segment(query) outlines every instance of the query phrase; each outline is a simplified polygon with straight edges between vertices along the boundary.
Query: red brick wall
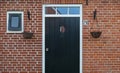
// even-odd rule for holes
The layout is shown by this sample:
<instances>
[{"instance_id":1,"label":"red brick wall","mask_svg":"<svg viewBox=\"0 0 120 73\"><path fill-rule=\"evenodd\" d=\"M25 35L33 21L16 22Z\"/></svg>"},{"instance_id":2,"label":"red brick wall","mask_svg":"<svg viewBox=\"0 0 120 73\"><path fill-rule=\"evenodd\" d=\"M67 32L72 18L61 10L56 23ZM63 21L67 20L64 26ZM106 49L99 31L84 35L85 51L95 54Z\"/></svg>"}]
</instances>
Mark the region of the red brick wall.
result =
<instances>
[{"instance_id":1,"label":"red brick wall","mask_svg":"<svg viewBox=\"0 0 120 73\"><path fill-rule=\"evenodd\" d=\"M42 61L42 51L41 53L42 47L41 47L42 45L42 12L41 1L37 0L33 1L35 0L0 0L0 73L41 73ZM30 31L34 33L34 35L32 39L25 39L24 40L22 32L21 34L15 34L11 33L11 34L6 33L6 15L7 11L23 11L24 13L24 30L26 31ZM31 20L28 20L27 15L27 10L29 10L31 14Z\"/></svg>"},{"instance_id":2,"label":"red brick wall","mask_svg":"<svg viewBox=\"0 0 120 73\"><path fill-rule=\"evenodd\" d=\"M85 4L85 0L42 0L44 1L38 0L0 0L0 72L7 73L15 73L13 72L19 73L17 72L26 73L37 73L37 72L41 73L42 71L42 57L41 59L42 49L42 4L80 4L80 2L82 2L83 8L83 20L88 20L90 24L86 25L83 25L83 73L120 73L120 44L120 0L88 0L88 5ZM21 34L10 34L6 33L6 12L11 10L24 11L24 21L25 31L30 31L34 32L34 36L33 39L24 39ZM95 30L100 30L102 31L102 35L97 39L93 38L90 34L91 33L89 32ZM94 19L93 21L93 12L96 8L97 10L97 17L99 25L99 27L98 28ZM31 18L32 16L32 20L28 20L27 17L27 10L28 10L32 13Z\"/></svg>"},{"instance_id":3,"label":"red brick wall","mask_svg":"<svg viewBox=\"0 0 120 73\"><path fill-rule=\"evenodd\" d=\"M86 73L120 73L120 0L89 0L89 4L88 6L84 4L83 5L83 19L88 20L89 20L89 25L85 26L83 26L83 72ZM96 30L100 30L102 31L102 35L97 39L92 38L90 34L90 31L93 31L95 29ZM97 13L98 25L99 27L96 26L96 23L94 19L93 21L93 13L94 9L97 9ZM92 27L93 29L89 29Z\"/></svg>"}]
</instances>

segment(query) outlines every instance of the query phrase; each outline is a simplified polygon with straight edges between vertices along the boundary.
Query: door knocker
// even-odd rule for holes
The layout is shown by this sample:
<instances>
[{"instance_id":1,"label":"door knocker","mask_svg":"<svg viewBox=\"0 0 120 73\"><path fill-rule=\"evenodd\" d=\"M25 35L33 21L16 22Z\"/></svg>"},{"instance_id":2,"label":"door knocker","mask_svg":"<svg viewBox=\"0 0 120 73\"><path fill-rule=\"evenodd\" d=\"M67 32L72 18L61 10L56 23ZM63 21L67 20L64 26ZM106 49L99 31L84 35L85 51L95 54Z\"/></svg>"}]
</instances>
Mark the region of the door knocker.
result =
<instances>
[{"instance_id":1,"label":"door knocker","mask_svg":"<svg viewBox=\"0 0 120 73\"><path fill-rule=\"evenodd\" d=\"M66 35L64 34L66 30L64 25L61 25L59 29L60 33L60 37L62 38Z\"/></svg>"},{"instance_id":2,"label":"door knocker","mask_svg":"<svg viewBox=\"0 0 120 73\"><path fill-rule=\"evenodd\" d=\"M60 26L60 32L63 33L65 32L65 28L62 24L62 26Z\"/></svg>"}]
</instances>

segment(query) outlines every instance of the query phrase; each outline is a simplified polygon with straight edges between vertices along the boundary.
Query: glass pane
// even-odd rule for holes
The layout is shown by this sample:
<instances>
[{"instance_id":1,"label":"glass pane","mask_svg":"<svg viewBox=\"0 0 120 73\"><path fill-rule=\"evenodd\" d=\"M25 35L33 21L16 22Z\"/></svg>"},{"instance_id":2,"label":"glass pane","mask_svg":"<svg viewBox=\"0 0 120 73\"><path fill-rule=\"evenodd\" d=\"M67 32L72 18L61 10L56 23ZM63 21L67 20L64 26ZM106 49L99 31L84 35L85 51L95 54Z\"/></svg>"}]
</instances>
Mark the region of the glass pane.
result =
<instances>
[{"instance_id":1,"label":"glass pane","mask_svg":"<svg viewBox=\"0 0 120 73\"><path fill-rule=\"evenodd\" d=\"M56 8L54 7L46 7L45 10L45 14L56 14L56 10L55 12Z\"/></svg>"},{"instance_id":2,"label":"glass pane","mask_svg":"<svg viewBox=\"0 0 120 73\"><path fill-rule=\"evenodd\" d=\"M57 10L57 14L67 14L68 8L66 7L58 7Z\"/></svg>"},{"instance_id":3,"label":"glass pane","mask_svg":"<svg viewBox=\"0 0 120 73\"><path fill-rule=\"evenodd\" d=\"M11 22L11 27L18 27L19 23L19 17L12 17Z\"/></svg>"},{"instance_id":4,"label":"glass pane","mask_svg":"<svg viewBox=\"0 0 120 73\"><path fill-rule=\"evenodd\" d=\"M80 14L80 8L78 7L70 7L69 10L69 14Z\"/></svg>"}]
</instances>

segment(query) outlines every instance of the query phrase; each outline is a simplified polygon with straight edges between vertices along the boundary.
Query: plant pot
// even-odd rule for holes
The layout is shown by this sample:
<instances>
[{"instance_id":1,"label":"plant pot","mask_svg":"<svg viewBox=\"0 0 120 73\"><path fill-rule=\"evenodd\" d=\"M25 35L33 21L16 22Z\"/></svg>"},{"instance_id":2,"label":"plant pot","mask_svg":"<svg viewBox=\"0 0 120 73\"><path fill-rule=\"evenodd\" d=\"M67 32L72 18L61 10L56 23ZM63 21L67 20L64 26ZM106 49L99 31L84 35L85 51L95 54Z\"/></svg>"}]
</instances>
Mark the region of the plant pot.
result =
<instances>
[{"instance_id":1,"label":"plant pot","mask_svg":"<svg viewBox=\"0 0 120 73\"><path fill-rule=\"evenodd\" d=\"M26 39L31 39L33 37L33 33L31 32L23 32L23 37Z\"/></svg>"},{"instance_id":2,"label":"plant pot","mask_svg":"<svg viewBox=\"0 0 120 73\"><path fill-rule=\"evenodd\" d=\"M89 33L91 34L93 38L99 38L102 32L100 31L94 31Z\"/></svg>"}]
</instances>

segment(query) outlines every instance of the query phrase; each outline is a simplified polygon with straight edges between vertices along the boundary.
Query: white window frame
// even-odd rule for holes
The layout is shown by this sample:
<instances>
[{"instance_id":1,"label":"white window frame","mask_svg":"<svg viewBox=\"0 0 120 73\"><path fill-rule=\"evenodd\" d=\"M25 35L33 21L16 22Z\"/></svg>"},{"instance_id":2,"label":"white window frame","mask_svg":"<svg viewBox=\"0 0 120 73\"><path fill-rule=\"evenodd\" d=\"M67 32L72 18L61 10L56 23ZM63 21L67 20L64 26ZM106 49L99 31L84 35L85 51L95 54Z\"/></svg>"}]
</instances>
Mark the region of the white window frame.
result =
<instances>
[{"instance_id":1,"label":"white window frame","mask_svg":"<svg viewBox=\"0 0 120 73\"><path fill-rule=\"evenodd\" d=\"M82 12L80 11L80 14L69 14L69 7L80 7L80 10L83 8L81 6L83 5L79 4L49 4L47 5L43 5L43 7L68 7L68 13L66 14L57 14L57 10L55 9L56 14L45 14L45 10L44 12L44 16L47 17L80 17L81 14L82 16Z\"/></svg>"},{"instance_id":2,"label":"white window frame","mask_svg":"<svg viewBox=\"0 0 120 73\"><path fill-rule=\"evenodd\" d=\"M6 33L22 33L24 30L24 13L21 11L8 11L7 14L7 29ZM22 18L21 22L22 28L21 26L22 30L18 31L12 31L8 30L9 26L9 14L21 14L21 18Z\"/></svg>"},{"instance_id":3,"label":"white window frame","mask_svg":"<svg viewBox=\"0 0 120 73\"><path fill-rule=\"evenodd\" d=\"M79 48L80 46L79 51L80 49L79 56L79 63L80 65L79 66L80 70L79 68L79 73L83 73L82 70L83 72L82 68L83 64L82 63L82 4L44 4L42 7L42 73L45 73L45 17L80 17L80 28L79 32L80 30L79 37L80 35L79 39L80 38L79 42L80 42ZM55 14L45 14L45 7L78 7L79 5L80 9L80 14L75 15L77 14L70 14L68 15L69 14L63 15L61 15L57 14L59 15Z\"/></svg>"}]
</instances>

